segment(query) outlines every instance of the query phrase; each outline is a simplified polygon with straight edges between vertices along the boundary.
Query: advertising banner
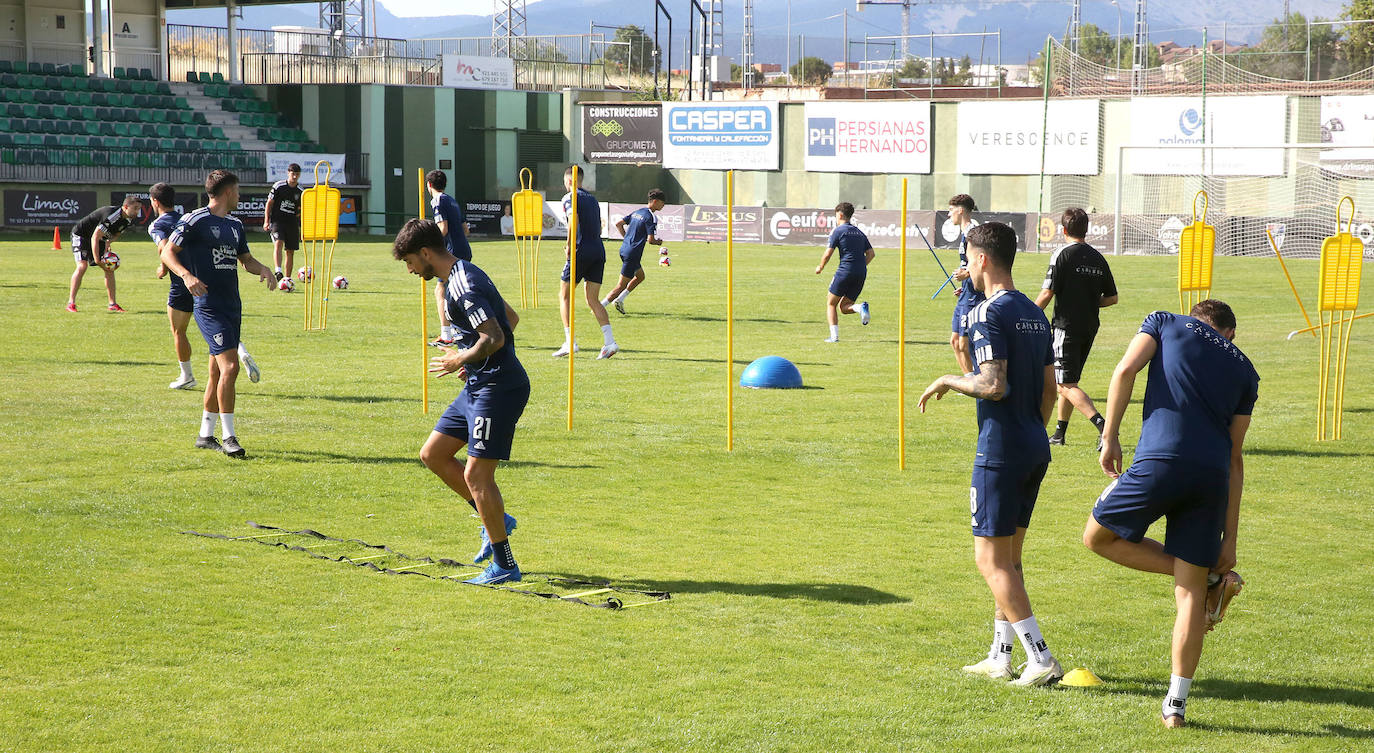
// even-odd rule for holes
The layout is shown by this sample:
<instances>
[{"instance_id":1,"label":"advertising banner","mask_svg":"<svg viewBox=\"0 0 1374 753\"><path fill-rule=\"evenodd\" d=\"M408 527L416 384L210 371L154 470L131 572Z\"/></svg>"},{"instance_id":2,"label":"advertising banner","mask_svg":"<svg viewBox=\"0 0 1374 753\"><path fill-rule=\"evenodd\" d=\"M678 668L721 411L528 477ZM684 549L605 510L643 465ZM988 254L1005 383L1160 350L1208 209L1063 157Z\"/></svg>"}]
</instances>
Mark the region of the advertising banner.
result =
<instances>
[{"instance_id":1,"label":"advertising banner","mask_svg":"<svg viewBox=\"0 0 1374 753\"><path fill-rule=\"evenodd\" d=\"M809 208L764 207L762 211L763 242L773 244L806 245L824 247L832 230L837 226L833 210Z\"/></svg>"},{"instance_id":2,"label":"advertising banner","mask_svg":"<svg viewBox=\"0 0 1374 753\"><path fill-rule=\"evenodd\" d=\"M660 142L663 135L662 110L659 104L582 105L582 154L584 162L599 163L656 164L662 162Z\"/></svg>"},{"instance_id":3,"label":"advertising banner","mask_svg":"<svg viewBox=\"0 0 1374 753\"><path fill-rule=\"evenodd\" d=\"M474 235L485 235L494 236L502 234L501 229L501 220L503 215L509 215L509 205L498 201L492 201L472 202L464 202L464 217L469 226L469 234Z\"/></svg>"},{"instance_id":4,"label":"advertising banner","mask_svg":"<svg viewBox=\"0 0 1374 753\"><path fill-rule=\"evenodd\" d=\"M685 221L683 236L684 241L723 242L727 239L727 214L725 205L693 205L684 206ZM762 243L762 221L763 209L759 207L735 207L733 220L734 228L734 241L742 243Z\"/></svg>"},{"instance_id":5,"label":"advertising banner","mask_svg":"<svg viewBox=\"0 0 1374 753\"><path fill-rule=\"evenodd\" d=\"M31 190L4 190L4 207L5 225L10 226L59 226L64 236L69 235L70 226L98 207L95 191Z\"/></svg>"},{"instance_id":6,"label":"advertising banner","mask_svg":"<svg viewBox=\"0 0 1374 753\"><path fill-rule=\"evenodd\" d=\"M149 194L146 192L111 191L109 205L121 205L127 196L134 196L142 201L140 213L133 223L137 226L146 228L155 218ZM178 200L174 208L176 212L183 214L187 211L184 201Z\"/></svg>"},{"instance_id":7,"label":"advertising banner","mask_svg":"<svg viewBox=\"0 0 1374 753\"><path fill-rule=\"evenodd\" d=\"M489 57L460 55L445 53L442 57L442 86L453 88L511 90L515 89L515 72L513 59L506 57Z\"/></svg>"},{"instance_id":8,"label":"advertising banner","mask_svg":"<svg viewBox=\"0 0 1374 753\"><path fill-rule=\"evenodd\" d=\"M900 210L856 210L852 222L867 235L872 246L876 249L895 249L900 248L902 232ZM907 241L908 255L918 250L924 252L927 240L934 245L933 235L935 215L934 211L907 211ZM921 234L924 234L926 240L922 241Z\"/></svg>"},{"instance_id":9,"label":"advertising banner","mask_svg":"<svg viewBox=\"0 0 1374 753\"><path fill-rule=\"evenodd\" d=\"M1287 98L1281 95L1208 97L1204 114L1201 97L1151 97L1131 100L1131 146L1178 145L1204 144L1211 146L1239 146L1280 144L1286 142ZM1273 176L1284 174L1284 153L1282 149L1207 150L1201 149L1127 149L1124 169L1130 173L1152 175Z\"/></svg>"},{"instance_id":10,"label":"advertising banner","mask_svg":"<svg viewBox=\"0 0 1374 753\"><path fill-rule=\"evenodd\" d=\"M1009 225L1017 234L1017 251L1024 251L1028 249L1027 226L1028 215L1024 213L984 212L973 212L972 227L987 222L996 221ZM933 246L938 249L958 249L960 232L958 227L950 221L948 210L935 211L934 223L936 230L931 240ZM1031 239L1029 248L1036 249L1036 242Z\"/></svg>"},{"instance_id":11,"label":"advertising banner","mask_svg":"<svg viewBox=\"0 0 1374 753\"><path fill-rule=\"evenodd\" d=\"M804 105L806 150L804 161L805 170L822 172L927 174L931 172L931 107L929 102L808 102Z\"/></svg>"},{"instance_id":12,"label":"advertising banner","mask_svg":"<svg viewBox=\"0 0 1374 753\"><path fill-rule=\"evenodd\" d=\"M258 194L240 193L237 208L231 212L231 215L237 217L249 231L261 231L267 198L267 193Z\"/></svg>"},{"instance_id":13,"label":"advertising banner","mask_svg":"<svg viewBox=\"0 0 1374 753\"><path fill-rule=\"evenodd\" d=\"M1109 213L1089 213L1089 229L1085 241L1102 254L1108 255L1114 252L1115 215ZM1070 242L1064 235L1060 224L1061 214L1039 214L1036 228L1038 248L1032 249L1044 253L1052 253Z\"/></svg>"},{"instance_id":14,"label":"advertising banner","mask_svg":"<svg viewBox=\"0 0 1374 753\"><path fill-rule=\"evenodd\" d=\"M1321 142L1335 146L1355 145L1360 146L1374 145L1374 96L1322 96L1320 104ZM1361 149L1344 149L1322 150L1319 158L1324 167L1358 177L1368 177L1374 174L1374 148Z\"/></svg>"},{"instance_id":15,"label":"advertising banner","mask_svg":"<svg viewBox=\"0 0 1374 753\"><path fill-rule=\"evenodd\" d=\"M957 172L964 174L1014 175L1040 174L1043 153L1045 173L1053 175L1097 175L1100 171L1098 152L1099 140L1100 107L1098 100L1066 100L1050 102L1047 118L1043 103L1035 101L1003 102L959 102L957 114Z\"/></svg>"},{"instance_id":16,"label":"advertising banner","mask_svg":"<svg viewBox=\"0 0 1374 753\"><path fill-rule=\"evenodd\" d=\"M739 103L664 103L663 108L663 135L662 144L663 166L669 168L721 170L730 169L753 170L778 170L780 154L779 103L771 101Z\"/></svg>"},{"instance_id":17,"label":"advertising banner","mask_svg":"<svg viewBox=\"0 0 1374 753\"><path fill-rule=\"evenodd\" d=\"M339 222L341 226L357 226L360 222L360 216L362 205L361 196L357 195L342 195L340 201L340 213Z\"/></svg>"},{"instance_id":18,"label":"advertising banner","mask_svg":"<svg viewBox=\"0 0 1374 753\"><path fill-rule=\"evenodd\" d=\"M293 163L300 165L302 169L298 187L304 189L315 185L315 166L322 160L328 163L329 171L324 164L319 166L320 179L323 180L328 172L329 183L334 186L348 183L344 154L315 153L266 152L266 169L268 180L273 183L286 177L288 166Z\"/></svg>"}]
</instances>

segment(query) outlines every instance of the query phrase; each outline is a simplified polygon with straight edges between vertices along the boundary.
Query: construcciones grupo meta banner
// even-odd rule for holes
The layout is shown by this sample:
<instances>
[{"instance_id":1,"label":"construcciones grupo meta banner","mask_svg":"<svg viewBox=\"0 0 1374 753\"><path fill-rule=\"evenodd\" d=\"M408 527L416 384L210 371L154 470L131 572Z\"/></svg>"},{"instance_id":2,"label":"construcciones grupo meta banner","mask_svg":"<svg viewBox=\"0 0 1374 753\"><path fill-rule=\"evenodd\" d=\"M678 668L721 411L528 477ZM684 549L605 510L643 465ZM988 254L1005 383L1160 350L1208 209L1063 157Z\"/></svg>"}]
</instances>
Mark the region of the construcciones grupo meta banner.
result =
<instances>
[{"instance_id":1,"label":"construcciones grupo meta banner","mask_svg":"<svg viewBox=\"0 0 1374 753\"><path fill-rule=\"evenodd\" d=\"M1153 97L1133 99L1130 104L1131 147L1192 145L1221 147L1278 144L1286 143L1287 97L1282 95L1206 97L1205 110L1202 97ZM1127 173L1153 175L1271 176L1284 173L1284 149L1202 149L1127 149L1124 168Z\"/></svg>"},{"instance_id":2,"label":"construcciones grupo meta banner","mask_svg":"<svg viewBox=\"0 0 1374 753\"><path fill-rule=\"evenodd\" d=\"M779 109L776 101L764 102L714 103L664 103L663 108L663 131L662 144L663 164L664 168L723 170L775 170L779 168L780 148Z\"/></svg>"},{"instance_id":3,"label":"construcciones grupo meta banner","mask_svg":"<svg viewBox=\"0 0 1374 753\"><path fill-rule=\"evenodd\" d=\"M929 102L808 102L804 104L805 135L804 170L815 172L883 173L927 174L931 172L931 107Z\"/></svg>"},{"instance_id":4,"label":"construcciones grupo meta banner","mask_svg":"<svg viewBox=\"0 0 1374 753\"><path fill-rule=\"evenodd\" d=\"M957 172L967 175L1029 175L1043 172L1050 175L1096 175L1100 173L1099 148L1100 105L1098 100L1065 100L1050 102L1047 116L1044 103L1039 101L995 102L960 102L957 107Z\"/></svg>"},{"instance_id":5,"label":"construcciones grupo meta banner","mask_svg":"<svg viewBox=\"0 0 1374 753\"><path fill-rule=\"evenodd\" d=\"M659 104L590 104L582 105L582 161L593 163L657 164L663 160L660 144L663 136L662 109Z\"/></svg>"}]
</instances>

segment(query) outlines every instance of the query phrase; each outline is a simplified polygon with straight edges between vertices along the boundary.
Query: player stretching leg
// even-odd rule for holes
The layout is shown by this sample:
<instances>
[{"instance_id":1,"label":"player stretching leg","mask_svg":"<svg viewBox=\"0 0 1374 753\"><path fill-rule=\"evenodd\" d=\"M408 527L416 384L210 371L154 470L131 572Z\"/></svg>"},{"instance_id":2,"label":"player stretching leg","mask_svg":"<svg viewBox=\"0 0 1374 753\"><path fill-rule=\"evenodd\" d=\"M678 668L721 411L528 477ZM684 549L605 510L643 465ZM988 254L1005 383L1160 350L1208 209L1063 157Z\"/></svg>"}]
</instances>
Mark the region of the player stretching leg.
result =
<instances>
[{"instance_id":1,"label":"player stretching leg","mask_svg":"<svg viewBox=\"0 0 1374 753\"><path fill-rule=\"evenodd\" d=\"M963 374L970 374L974 369L967 335L968 323L968 312L985 298L983 294L975 288L970 277L967 234L973 225L972 212L977 211L975 201L968 194L959 194L949 199L949 221L959 228L960 267L953 273L953 280L962 282L961 288L955 292L956 304L952 318L950 343Z\"/></svg>"},{"instance_id":2,"label":"player stretching leg","mask_svg":"<svg viewBox=\"0 0 1374 753\"><path fill-rule=\"evenodd\" d=\"M838 313L860 314L861 324L866 325L870 322L869 305L865 302L856 307L855 302L861 293L866 279L867 266L875 257L875 253L865 234L850 222L854 211L852 203L842 202L833 210L837 225L831 233L820 263L815 270L815 274L821 274L832 254L838 249L840 255L836 271L829 288L826 306L826 314L831 336L824 341L830 343L839 342Z\"/></svg>"},{"instance_id":3,"label":"player stretching leg","mask_svg":"<svg viewBox=\"0 0 1374 753\"><path fill-rule=\"evenodd\" d=\"M1160 711L1165 727L1184 727L1187 697L1200 657L1205 633L1223 619L1228 604L1244 584L1234 569L1243 477L1242 447L1257 397L1259 377L1249 359L1233 344L1237 322L1228 304L1209 299L1196 304L1188 317L1158 310L1146 317L1112 376L1100 462L1105 474L1114 479L1095 504L1083 536L1085 546L1109 560L1142 571L1173 576L1177 611L1172 640L1172 677ZM1139 372L1149 365L1143 408L1143 422L1132 465L1123 473L1119 430ZM1164 543L1143 537L1150 525L1163 516L1167 521Z\"/></svg>"},{"instance_id":4,"label":"player stretching leg","mask_svg":"<svg viewBox=\"0 0 1374 753\"><path fill-rule=\"evenodd\" d=\"M246 271L258 275L272 289L275 283L274 270L251 256L243 224L229 212L237 206L239 191L237 175L225 170L214 170L204 181L210 205L184 215L161 248L160 257L167 269L180 278L194 299L193 315L209 349L210 356L201 427L195 447L220 450L231 457L242 458L247 454L237 440L234 419L242 311L238 285L237 265L241 263ZM221 425L222 443L215 440L213 434L217 416Z\"/></svg>"},{"instance_id":5,"label":"player stretching leg","mask_svg":"<svg viewBox=\"0 0 1374 753\"><path fill-rule=\"evenodd\" d=\"M616 225L623 238L620 254L622 265L619 281L615 287L600 303L603 308L613 304L619 313L624 314L624 300L646 279L642 264L642 257L646 244L662 246L662 241L656 236L657 220L655 213L663 208L667 195L661 190L656 188L649 191L647 205L618 220Z\"/></svg>"},{"instance_id":6,"label":"player stretching leg","mask_svg":"<svg viewBox=\"0 0 1374 753\"><path fill-rule=\"evenodd\" d=\"M521 580L521 572L512 553L508 537L516 525L515 519L505 513L503 498L494 478L499 461L509 460L516 425L529 399L529 378L515 354L513 330L519 320L484 271L450 253L435 222L411 218L394 240L393 257L406 263L408 271L427 280L437 278L444 286L450 317L458 331L458 349L442 348L442 355L432 358L430 371L443 376L456 372L467 384L440 419L420 452L424 464L475 509L483 522L482 547L474 561L493 560L470 584L490 585ZM455 455L467 445L467 463L460 462Z\"/></svg>"},{"instance_id":7,"label":"player stretching leg","mask_svg":"<svg viewBox=\"0 0 1374 753\"><path fill-rule=\"evenodd\" d=\"M930 396L939 399L950 389L976 398L979 433L970 496L976 562L996 602L993 644L986 659L964 668L965 672L1010 680L1013 634L1018 638L1030 661L1015 685L1036 686L1057 682L1064 674L1058 661L1053 657L1041 633L1024 585L1022 559L1024 539L1050 458L1046 427L1053 408L1055 393L1049 325L1042 311L1013 285L1012 271L1016 250L1016 233L1003 223L989 222L971 230L967 237L970 260L968 268L974 287L987 298L969 313L969 331L976 370L972 375L946 375L936 380L923 393L918 404L923 413Z\"/></svg>"},{"instance_id":8,"label":"player stretching leg","mask_svg":"<svg viewBox=\"0 0 1374 753\"><path fill-rule=\"evenodd\" d=\"M619 352L605 308L599 299L599 292L604 273L605 251L601 236L600 209L595 196L581 187L581 171L579 171L579 185L573 186L573 167L569 166L565 171L565 188L570 192L563 197L562 206L567 217L574 211L574 195L576 199L577 225L577 239L569 239L567 249L570 255L576 249L577 280L570 280L570 264L565 266L561 276L560 297L560 313L565 331L565 342L551 355L562 358L577 348L572 338L570 319L571 295L578 282L585 281L584 291L587 304L601 328L604 342L597 359L607 359Z\"/></svg>"},{"instance_id":9,"label":"player stretching leg","mask_svg":"<svg viewBox=\"0 0 1374 753\"><path fill-rule=\"evenodd\" d=\"M431 197L431 209L432 217L443 235L446 249L457 258L466 261L472 261L472 251L467 237L468 227L461 205L455 198L444 193L447 183L446 173L439 170L432 170L426 176L426 185ZM456 329L449 318L445 292L441 281L435 285L434 294L441 327L440 336L430 345L437 347L452 346L457 338Z\"/></svg>"},{"instance_id":10,"label":"player stretching leg","mask_svg":"<svg viewBox=\"0 0 1374 753\"><path fill-rule=\"evenodd\" d=\"M127 195L120 206L103 206L86 216L73 227L71 234L72 249L75 257L76 267L71 279L67 311L77 313L75 300L86 271L92 264L100 266L104 272L105 284L108 296L107 311L119 313L124 311L116 301L116 286L113 267L102 262L103 255L110 250L114 241L129 227L140 212L142 202L136 197Z\"/></svg>"}]
</instances>

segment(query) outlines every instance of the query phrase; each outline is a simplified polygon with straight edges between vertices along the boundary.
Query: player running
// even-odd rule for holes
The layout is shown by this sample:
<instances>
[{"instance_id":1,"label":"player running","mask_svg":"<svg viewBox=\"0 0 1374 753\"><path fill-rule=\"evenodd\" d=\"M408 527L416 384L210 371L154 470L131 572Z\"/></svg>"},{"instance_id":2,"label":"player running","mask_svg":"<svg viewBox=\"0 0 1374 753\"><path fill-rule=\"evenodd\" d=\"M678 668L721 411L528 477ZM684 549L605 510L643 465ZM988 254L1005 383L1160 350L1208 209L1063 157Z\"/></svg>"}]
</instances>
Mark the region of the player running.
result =
<instances>
[{"instance_id":1,"label":"player running","mask_svg":"<svg viewBox=\"0 0 1374 753\"><path fill-rule=\"evenodd\" d=\"M268 283L268 291L275 285L273 269L251 257L243 224L229 213L238 205L239 185L237 176L227 170L214 170L205 179L205 188L210 203L181 217L171 236L162 244L160 256L167 269L180 278L194 299L193 315L210 352L201 428L195 446L202 449L222 450L229 457L242 458L247 454L237 439L234 418L242 314L237 271L238 264ZM215 440L213 433L217 415L221 426L222 442Z\"/></svg>"},{"instance_id":2,"label":"player running","mask_svg":"<svg viewBox=\"0 0 1374 753\"><path fill-rule=\"evenodd\" d=\"M875 257L875 252L865 234L850 222L854 212L853 203L843 202L835 207L834 214L837 225L831 233L820 263L815 270L815 274L820 275L834 252L839 250L839 259L836 271L829 288L826 306L826 313L830 336L823 342L834 343L839 341L838 313L859 314L862 326L870 322L869 303L864 302L855 307L855 303L866 281L867 267Z\"/></svg>"},{"instance_id":3,"label":"player running","mask_svg":"<svg viewBox=\"0 0 1374 753\"><path fill-rule=\"evenodd\" d=\"M1232 598L1240 592L1244 582L1235 571L1239 510L1244 480L1242 450L1257 395L1259 377L1249 359L1234 345L1236 319L1228 304L1210 299L1199 302L1187 317L1159 310L1147 316L1116 368L1111 381L1100 465L1113 481L1097 500L1083 535L1085 546L1111 561L1137 570L1173 576L1177 611L1172 640L1172 676L1160 711L1165 727L1184 727L1187 697L1200 657L1205 633L1221 621ZM1149 375L1143 403L1143 422L1132 465L1124 473L1119 431L1138 373L1148 365ZM1164 543L1144 537L1148 527L1163 516L1167 521Z\"/></svg>"},{"instance_id":4,"label":"player running","mask_svg":"<svg viewBox=\"0 0 1374 753\"><path fill-rule=\"evenodd\" d=\"M949 200L949 221L959 228L960 267L953 274L954 281L962 281L962 287L955 292L956 302L952 318L950 343L963 374L970 374L974 369L967 335L969 311L984 299L984 295L973 286L969 266L967 233L974 226L972 213L978 209L972 197L966 194L957 194Z\"/></svg>"},{"instance_id":5,"label":"player running","mask_svg":"<svg viewBox=\"0 0 1374 753\"><path fill-rule=\"evenodd\" d=\"M613 303L618 313L625 314L624 302L628 295L644 281L645 275L642 264L642 257L646 244L662 246L662 241L656 236L657 220L655 213L661 210L666 202L666 193L656 188L649 191L647 205L618 220L615 225L623 238L620 253L622 264L619 281L616 286L600 303L603 308Z\"/></svg>"},{"instance_id":6,"label":"player running","mask_svg":"<svg viewBox=\"0 0 1374 753\"><path fill-rule=\"evenodd\" d=\"M263 230L269 232L273 241L273 256L275 268L275 278L280 281L283 277L283 253L285 262L285 275L290 275L294 267L294 254L299 248L301 233L299 212L302 192L298 185L302 167L296 163L290 163L287 169L287 177L273 184L264 207Z\"/></svg>"},{"instance_id":7,"label":"player running","mask_svg":"<svg viewBox=\"0 0 1374 753\"><path fill-rule=\"evenodd\" d=\"M100 207L82 219L71 230L71 241L76 267L71 279L69 297L66 311L74 313L78 311L75 300L86 271L92 264L99 265L104 272L106 290L108 297L107 311L120 313L124 311L116 301L115 267L102 262L103 255L111 250L113 243L132 223L139 214L142 202L136 196L127 196L120 206L109 205Z\"/></svg>"},{"instance_id":8,"label":"player running","mask_svg":"<svg viewBox=\"0 0 1374 753\"><path fill-rule=\"evenodd\" d=\"M1051 323L1055 361L1055 377L1058 385L1057 426L1049 441L1051 445L1064 445L1069 420L1075 407L1101 432L1105 423L1088 394L1078 386L1081 375L1099 327L1099 310L1118 303L1118 293L1110 267L1101 254L1085 241L1089 226L1088 214L1082 208L1069 208L1062 213L1061 226L1066 237L1071 243L1054 252L1050 259L1042 289L1035 302L1043 310L1053 298L1056 303Z\"/></svg>"},{"instance_id":9,"label":"player running","mask_svg":"<svg viewBox=\"0 0 1374 753\"><path fill-rule=\"evenodd\" d=\"M431 214L443 236L447 251L459 259L472 261L471 247L467 237L468 226L460 203L444 192L447 182L446 174L439 170L432 170L426 176L426 185L431 197ZM438 282L435 288L435 296L441 327L440 336L430 344L436 347L452 346L458 338L457 331L450 319L442 282Z\"/></svg>"},{"instance_id":10,"label":"player running","mask_svg":"<svg viewBox=\"0 0 1374 753\"><path fill-rule=\"evenodd\" d=\"M595 196L581 187L581 170L577 186L573 186L573 166L565 169L564 183L568 192L561 201L566 216L571 216L576 195L577 237L568 241L567 248L570 255L572 247L576 248L577 280L570 280L570 264L566 264L561 276L560 297L560 312L565 332L565 341L552 355L556 357L564 357L577 348L572 338L570 322L571 295L578 282L585 281L585 298L588 306L601 328L604 342L597 359L608 359L620 351L614 338L608 315L598 296L603 279L605 260L605 251L601 236L600 208Z\"/></svg>"},{"instance_id":11,"label":"player running","mask_svg":"<svg viewBox=\"0 0 1374 753\"><path fill-rule=\"evenodd\" d=\"M918 404L923 413L931 395L938 400L950 389L976 398L979 433L970 494L976 564L992 592L996 604L993 641L986 659L963 668L965 672L1001 679L1010 679L1014 635L1018 638L1030 661L1014 685L1037 686L1056 683L1064 673L1048 648L1032 610L1022 575L1022 553L1025 535L1050 458L1046 429L1055 398L1049 325L1042 311L1013 285L1012 270L1017 244L1015 232L1005 224L991 221L971 230L967 237L970 259L968 268L974 288L987 297L969 313L969 331L977 369L970 375L946 375L936 380L923 392Z\"/></svg>"},{"instance_id":12,"label":"player running","mask_svg":"<svg viewBox=\"0 0 1374 753\"><path fill-rule=\"evenodd\" d=\"M469 261L458 259L448 249L436 222L411 218L395 238L392 255L405 263L409 272L428 280L437 277L444 289L449 312L458 333L458 349L443 347L442 355L432 358L430 371L443 376L456 372L467 384L440 419L421 450L421 459L427 467L472 506L483 522L481 548L474 561L493 560L482 573L467 582L486 586L521 580L521 572L512 553L507 535L516 528L516 520L505 513L503 498L494 478L498 462L509 459L516 425L529 399L530 385L527 374L515 354L513 332L519 316L504 300L488 276ZM455 457L467 445L466 465Z\"/></svg>"}]
</instances>

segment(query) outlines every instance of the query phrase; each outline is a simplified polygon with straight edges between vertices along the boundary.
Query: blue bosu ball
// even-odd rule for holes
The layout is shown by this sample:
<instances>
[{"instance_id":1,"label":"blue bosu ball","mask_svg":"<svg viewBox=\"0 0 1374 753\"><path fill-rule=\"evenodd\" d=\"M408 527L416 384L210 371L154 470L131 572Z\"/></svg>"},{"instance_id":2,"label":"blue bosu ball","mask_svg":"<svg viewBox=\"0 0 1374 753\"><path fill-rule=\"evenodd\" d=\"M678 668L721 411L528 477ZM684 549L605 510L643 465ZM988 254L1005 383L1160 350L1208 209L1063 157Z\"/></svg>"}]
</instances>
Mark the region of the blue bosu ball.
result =
<instances>
[{"instance_id":1,"label":"blue bosu ball","mask_svg":"<svg viewBox=\"0 0 1374 753\"><path fill-rule=\"evenodd\" d=\"M762 389L780 389L801 388L803 384L802 377L797 367L785 358L770 355L758 359L749 364L744 370L739 383L743 387Z\"/></svg>"}]
</instances>

